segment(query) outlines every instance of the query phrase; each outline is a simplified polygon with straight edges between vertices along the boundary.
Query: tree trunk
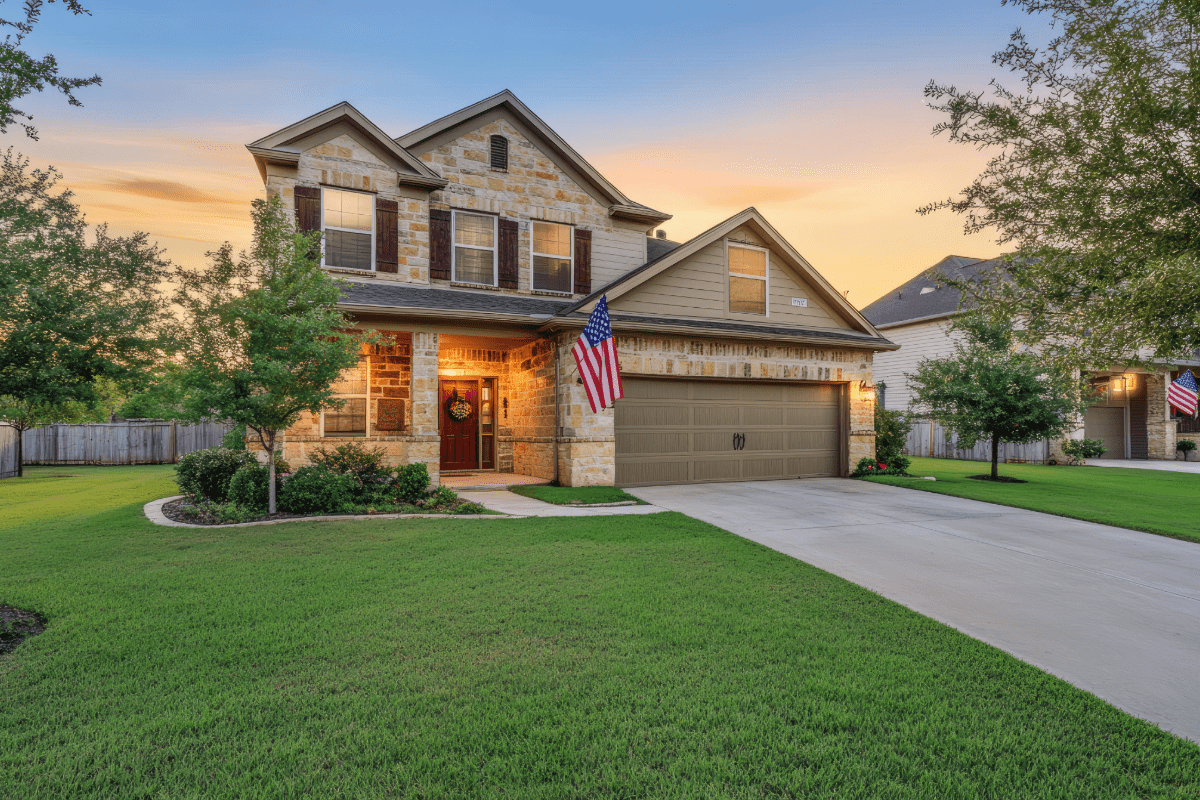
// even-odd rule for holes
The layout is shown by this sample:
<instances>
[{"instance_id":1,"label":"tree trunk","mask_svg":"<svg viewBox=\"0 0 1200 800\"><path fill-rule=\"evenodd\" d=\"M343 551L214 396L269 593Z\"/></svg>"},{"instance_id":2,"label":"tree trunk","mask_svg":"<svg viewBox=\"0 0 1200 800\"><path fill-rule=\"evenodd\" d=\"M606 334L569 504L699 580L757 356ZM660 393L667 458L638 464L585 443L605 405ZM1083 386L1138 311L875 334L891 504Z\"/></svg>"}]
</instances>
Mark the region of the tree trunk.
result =
<instances>
[{"instance_id":1,"label":"tree trunk","mask_svg":"<svg viewBox=\"0 0 1200 800\"><path fill-rule=\"evenodd\" d=\"M269 514L276 514L276 467L274 455L274 443L276 436L276 431L271 431L267 447L268 455L269 483L268 491L269 493Z\"/></svg>"},{"instance_id":2,"label":"tree trunk","mask_svg":"<svg viewBox=\"0 0 1200 800\"><path fill-rule=\"evenodd\" d=\"M998 432L992 433L992 447L991 470L991 478L994 480L998 479L998 446L1000 442L1000 436Z\"/></svg>"},{"instance_id":3,"label":"tree trunk","mask_svg":"<svg viewBox=\"0 0 1200 800\"><path fill-rule=\"evenodd\" d=\"M16 459L17 463L17 477L19 478L23 477L23 435L24 431L19 427L14 426L17 433L17 455Z\"/></svg>"}]
</instances>

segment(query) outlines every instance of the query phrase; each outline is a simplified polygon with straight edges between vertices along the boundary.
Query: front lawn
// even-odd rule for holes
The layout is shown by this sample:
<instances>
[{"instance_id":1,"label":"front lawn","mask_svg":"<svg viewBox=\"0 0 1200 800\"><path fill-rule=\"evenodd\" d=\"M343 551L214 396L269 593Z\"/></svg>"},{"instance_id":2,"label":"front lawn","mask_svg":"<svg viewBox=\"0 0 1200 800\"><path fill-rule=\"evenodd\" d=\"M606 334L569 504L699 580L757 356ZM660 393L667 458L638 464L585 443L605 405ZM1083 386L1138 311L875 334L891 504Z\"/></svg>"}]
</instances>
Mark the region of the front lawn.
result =
<instances>
[{"instance_id":1,"label":"front lawn","mask_svg":"<svg viewBox=\"0 0 1200 800\"><path fill-rule=\"evenodd\" d=\"M1200 749L990 647L820 570L677 513L624 517L306 522L237 529L165 529L140 517L142 503L175 492L168 467L34 469L32 481L0 481L0 602L44 614L49 628L0 660L0 798L434 797L611 798L758 797L1193 797L1200 793Z\"/></svg>"},{"instance_id":2,"label":"front lawn","mask_svg":"<svg viewBox=\"0 0 1200 800\"><path fill-rule=\"evenodd\" d=\"M1200 517L1190 512L1200 494L1200 474L1121 468L1051 466L1022 464L1000 464L999 475L1020 479L1027 483L1000 483L969 479L969 475L990 474L990 463L914 457L909 472L914 476L934 476L936 481L889 476L868 478L864 480L1000 504L1200 542Z\"/></svg>"},{"instance_id":3,"label":"front lawn","mask_svg":"<svg viewBox=\"0 0 1200 800\"><path fill-rule=\"evenodd\" d=\"M587 487L559 487L543 485L517 486L510 487L511 492L549 503L562 505L575 503L588 504L631 502L642 505L648 504L616 487L595 486Z\"/></svg>"}]
</instances>

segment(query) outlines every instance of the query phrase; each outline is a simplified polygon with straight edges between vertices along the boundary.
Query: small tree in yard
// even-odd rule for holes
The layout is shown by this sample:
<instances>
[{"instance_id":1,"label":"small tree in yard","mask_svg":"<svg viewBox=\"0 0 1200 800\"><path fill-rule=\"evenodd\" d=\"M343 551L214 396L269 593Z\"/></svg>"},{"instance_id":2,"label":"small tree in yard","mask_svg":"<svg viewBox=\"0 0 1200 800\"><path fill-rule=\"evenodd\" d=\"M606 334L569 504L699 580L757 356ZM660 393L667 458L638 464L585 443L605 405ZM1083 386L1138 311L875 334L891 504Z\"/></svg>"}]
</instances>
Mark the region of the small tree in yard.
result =
<instances>
[{"instance_id":1,"label":"small tree in yard","mask_svg":"<svg viewBox=\"0 0 1200 800\"><path fill-rule=\"evenodd\" d=\"M980 441L992 442L991 479L998 480L998 446L1000 442L1023 443L1062 435L1077 426L1076 416L1084 411L1089 403L1085 381L1064 369L1048 365L1033 352L1015 350L1011 324L991 322L981 316L971 315L955 324L966 336L966 342L956 343L954 353L950 358L921 360L916 373L906 375L914 395L910 405L922 415L941 422L948 431L957 434L961 447L970 448Z\"/></svg>"},{"instance_id":2,"label":"small tree in yard","mask_svg":"<svg viewBox=\"0 0 1200 800\"><path fill-rule=\"evenodd\" d=\"M339 407L342 403L332 397L332 384L342 370L355 364L361 344L370 338L347 330L350 321L337 309L341 283L323 272L312 254L319 253L317 234L298 234L278 198L253 203L254 238L251 249L235 260L229 243L210 255L211 264L206 270L180 273L177 299L186 315L186 338L180 343L186 362L179 381L184 393L182 404L188 419L221 418L247 427L269 455L269 513L276 512L274 450L279 434L293 424L305 410L316 414L324 407Z\"/></svg>"},{"instance_id":3,"label":"small tree in yard","mask_svg":"<svg viewBox=\"0 0 1200 800\"><path fill-rule=\"evenodd\" d=\"M9 395L0 395L0 422L14 428L17 433L17 477L23 477L23 435L25 431L54 423L76 423L91 419L95 410L78 401L70 401L51 403L19 398Z\"/></svg>"}]
</instances>

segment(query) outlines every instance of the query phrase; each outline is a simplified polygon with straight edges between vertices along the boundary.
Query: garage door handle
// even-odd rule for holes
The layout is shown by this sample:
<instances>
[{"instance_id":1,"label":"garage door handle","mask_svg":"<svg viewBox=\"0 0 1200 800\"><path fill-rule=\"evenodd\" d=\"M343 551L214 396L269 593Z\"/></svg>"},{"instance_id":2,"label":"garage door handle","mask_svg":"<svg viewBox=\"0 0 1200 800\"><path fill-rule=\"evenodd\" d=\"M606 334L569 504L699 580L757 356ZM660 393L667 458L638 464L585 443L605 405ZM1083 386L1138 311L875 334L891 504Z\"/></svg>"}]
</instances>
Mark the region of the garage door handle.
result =
<instances>
[{"instance_id":1,"label":"garage door handle","mask_svg":"<svg viewBox=\"0 0 1200 800\"><path fill-rule=\"evenodd\" d=\"M745 443L745 434L735 433L733 436L733 450L740 450L744 449Z\"/></svg>"}]
</instances>

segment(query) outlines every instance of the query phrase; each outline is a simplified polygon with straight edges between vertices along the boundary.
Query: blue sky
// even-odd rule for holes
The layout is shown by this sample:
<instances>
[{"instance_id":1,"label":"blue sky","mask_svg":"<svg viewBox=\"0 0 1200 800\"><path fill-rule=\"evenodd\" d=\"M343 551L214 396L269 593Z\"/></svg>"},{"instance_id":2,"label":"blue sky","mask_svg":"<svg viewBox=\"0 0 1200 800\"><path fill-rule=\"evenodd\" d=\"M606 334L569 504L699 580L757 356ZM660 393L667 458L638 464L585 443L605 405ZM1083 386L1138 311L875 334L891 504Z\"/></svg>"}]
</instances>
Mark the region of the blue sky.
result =
<instances>
[{"instance_id":1,"label":"blue sky","mask_svg":"<svg viewBox=\"0 0 1200 800\"><path fill-rule=\"evenodd\" d=\"M931 78L981 89L999 73L990 60L1018 25L1043 39L1046 23L993 0L982 2L707 3L669 4L454 3L443 16L436 6L347 1L339 3L92 3L90 17L74 17L52 4L27 44L31 52L54 52L65 75L101 74L104 86L80 90L81 110L48 93L23 100L43 135L35 144L13 129L4 138L36 163L59 166L93 222L108 221L117 230L147 229L178 262L193 262L226 238L240 245L248 239L247 204L262 188L244 144L345 98L394 136L508 87L630 196L676 216L664 226L673 239L687 238L748 205L757 205L810 261L860 306L948 254L991 256L999 250L987 236L964 237L959 219L947 213L921 218L913 209L965 187L987 156L929 135L939 116L925 106L922 89Z\"/></svg>"}]
</instances>

